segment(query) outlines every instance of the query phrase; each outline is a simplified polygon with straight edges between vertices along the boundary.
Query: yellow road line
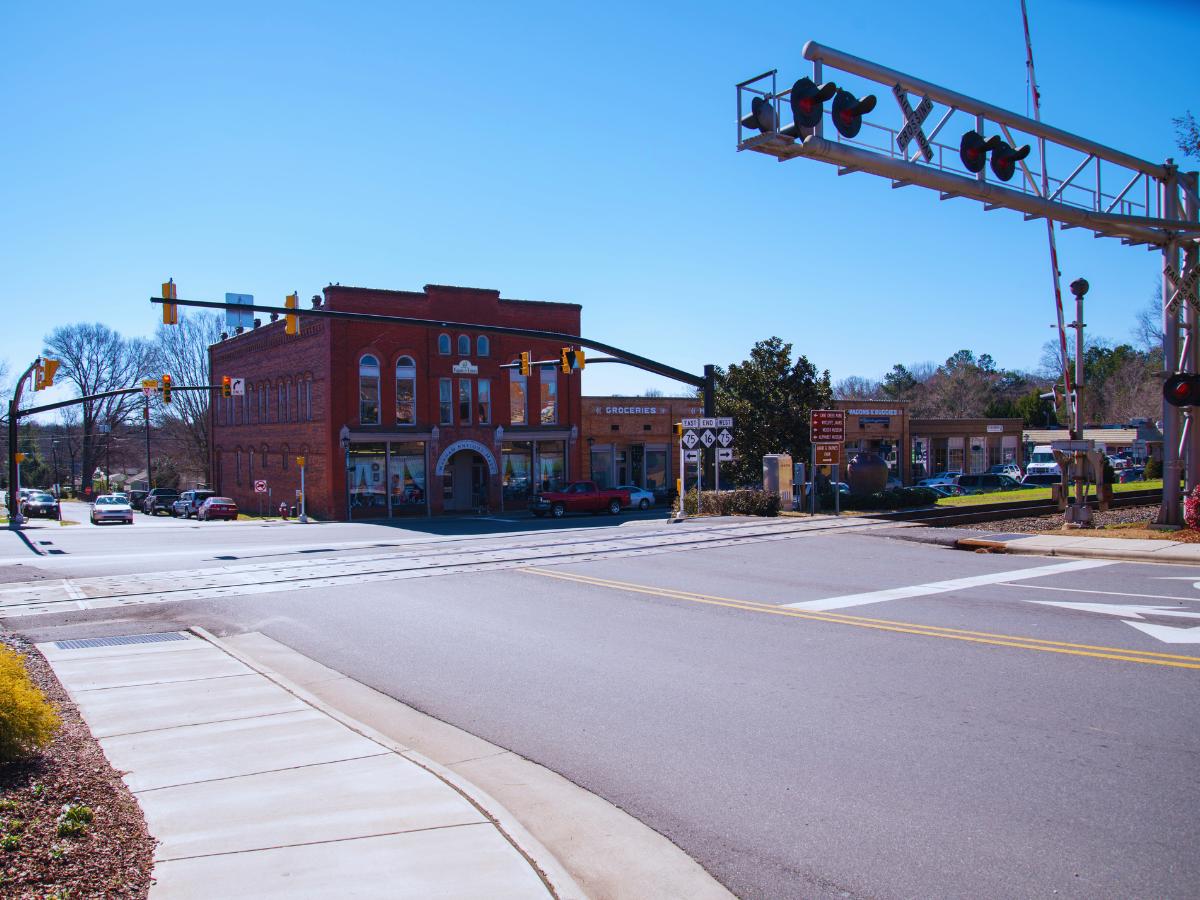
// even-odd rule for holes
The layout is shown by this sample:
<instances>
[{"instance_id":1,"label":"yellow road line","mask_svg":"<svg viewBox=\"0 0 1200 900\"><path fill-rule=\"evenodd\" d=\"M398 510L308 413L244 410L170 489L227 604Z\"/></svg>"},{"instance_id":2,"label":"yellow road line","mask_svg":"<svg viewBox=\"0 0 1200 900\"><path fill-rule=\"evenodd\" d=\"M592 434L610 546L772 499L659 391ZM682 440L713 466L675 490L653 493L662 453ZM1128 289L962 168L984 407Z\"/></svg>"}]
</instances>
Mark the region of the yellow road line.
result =
<instances>
[{"instance_id":1,"label":"yellow road line","mask_svg":"<svg viewBox=\"0 0 1200 900\"><path fill-rule=\"evenodd\" d=\"M748 611L888 631L1039 651L1181 668L1200 669L1200 657L1082 644L959 629L825 612L804 612L768 604L656 587L524 566L520 572L595 586Z\"/></svg>"}]
</instances>

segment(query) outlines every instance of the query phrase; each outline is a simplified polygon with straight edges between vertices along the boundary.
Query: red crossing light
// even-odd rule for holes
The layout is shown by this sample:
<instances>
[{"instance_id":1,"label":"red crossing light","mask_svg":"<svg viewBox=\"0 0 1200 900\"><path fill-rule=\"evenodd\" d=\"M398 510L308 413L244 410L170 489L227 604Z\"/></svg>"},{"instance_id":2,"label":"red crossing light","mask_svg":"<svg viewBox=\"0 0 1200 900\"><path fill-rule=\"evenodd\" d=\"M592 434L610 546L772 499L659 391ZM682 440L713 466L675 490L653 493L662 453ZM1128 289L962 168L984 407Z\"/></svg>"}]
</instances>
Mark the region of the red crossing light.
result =
<instances>
[{"instance_id":1,"label":"red crossing light","mask_svg":"<svg viewBox=\"0 0 1200 900\"><path fill-rule=\"evenodd\" d=\"M1200 374L1176 373L1167 378L1164 383L1163 392L1164 399L1171 405L1178 407L1191 407L1200 405Z\"/></svg>"}]
</instances>

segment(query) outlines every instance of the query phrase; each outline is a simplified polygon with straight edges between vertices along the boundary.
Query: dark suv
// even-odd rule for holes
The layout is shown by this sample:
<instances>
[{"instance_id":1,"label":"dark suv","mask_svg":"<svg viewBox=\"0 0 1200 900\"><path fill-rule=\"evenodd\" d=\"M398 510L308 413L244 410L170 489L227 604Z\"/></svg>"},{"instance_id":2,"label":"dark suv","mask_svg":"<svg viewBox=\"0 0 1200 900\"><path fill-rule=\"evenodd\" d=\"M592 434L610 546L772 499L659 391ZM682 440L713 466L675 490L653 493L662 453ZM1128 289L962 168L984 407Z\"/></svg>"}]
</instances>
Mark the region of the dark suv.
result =
<instances>
[{"instance_id":1,"label":"dark suv","mask_svg":"<svg viewBox=\"0 0 1200 900\"><path fill-rule=\"evenodd\" d=\"M957 481L958 486L967 494L973 494L1016 489L1021 487L1020 483L1008 475L987 473L985 474L965 474L959 477Z\"/></svg>"},{"instance_id":2,"label":"dark suv","mask_svg":"<svg viewBox=\"0 0 1200 900\"><path fill-rule=\"evenodd\" d=\"M211 490L199 489L185 491L177 497L171 508L172 515L189 519L198 515L198 511L201 504L210 497L215 496L215 492Z\"/></svg>"},{"instance_id":3,"label":"dark suv","mask_svg":"<svg viewBox=\"0 0 1200 900\"><path fill-rule=\"evenodd\" d=\"M143 511L147 514L156 516L161 513L172 514L172 505L179 497L179 492L174 489L157 488L150 491L144 502Z\"/></svg>"}]
</instances>

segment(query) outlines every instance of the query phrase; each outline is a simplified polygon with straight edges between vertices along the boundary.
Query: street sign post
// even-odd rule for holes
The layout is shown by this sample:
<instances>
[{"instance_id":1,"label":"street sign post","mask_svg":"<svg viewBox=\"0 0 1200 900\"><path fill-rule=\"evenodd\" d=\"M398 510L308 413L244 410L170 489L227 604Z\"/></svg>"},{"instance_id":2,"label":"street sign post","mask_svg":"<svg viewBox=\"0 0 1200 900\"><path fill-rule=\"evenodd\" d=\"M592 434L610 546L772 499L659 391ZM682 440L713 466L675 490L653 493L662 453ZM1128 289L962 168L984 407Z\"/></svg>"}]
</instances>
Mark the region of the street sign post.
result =
<instances>
[{"instance_id":1,"label":"street sign post","mask_svg":"<svg viewBox=\"0 0 1200 900\"><path fill-rule=\"evenodd\" d=\"M230 328L247 328L253 326L254 311L226 308L226 325ZM246 294L230 293L226 292L225 297L226 303L242 306L254 306L254 295Z\"/></svg>"},{"instance_id":2,"label":"street sign post","mask_svg":"<svg viewBox=\"0 0 1200 900\"><path fill-rule=\"evenodd\" d=\"M831 466L834 479L835 513L840 514L840 492L836 486L840 479L839 475L841 450L845 442L845 412L841 410L810 410L810 429L811 451L810 468L812 472L813 488L810 492L810 514L816 515L816 472L819 465ZM822 458L829 462L818 461L818 447Z\"/></svg>"}]
</instances>

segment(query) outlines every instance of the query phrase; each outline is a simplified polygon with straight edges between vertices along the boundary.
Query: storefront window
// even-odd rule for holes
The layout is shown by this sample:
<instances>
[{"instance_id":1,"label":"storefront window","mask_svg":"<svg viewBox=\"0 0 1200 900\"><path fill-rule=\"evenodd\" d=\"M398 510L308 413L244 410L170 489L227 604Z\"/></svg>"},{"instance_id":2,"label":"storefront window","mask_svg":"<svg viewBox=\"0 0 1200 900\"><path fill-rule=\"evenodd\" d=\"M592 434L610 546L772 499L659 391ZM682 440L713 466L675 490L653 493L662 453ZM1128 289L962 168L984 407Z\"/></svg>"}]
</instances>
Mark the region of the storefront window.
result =
<instances>
[{"instance_id":1,"label":"storefront window","mask_svg":"<svg viewBox=\"0 0 1200 900\"><path fill-rule=\"evenodd\" d=\"M365 355L360 359L359 380L360 407L359 422L364 425L379 425L379 362L373 355ZM286 413L285 386L281 383L279 387L279 421L285 421Z\"/></svg>"},{"instance_id":2,"label":"storefront window","mask_svg":"<svg viewBox=\"0 0 1200 900\"><path fill-rule=\"evenodd\" d=\"M389 474L391 511L393 516L414 513L424 513L426 509L426 490L425 447L424 442L405 442L389 444Z\"/></svg>"},{"instance_id":3,"label":"storefront window","mask_svg":"<svg viewBox=\"0 0 1200 900\"><path fill-rule=\"evenodd\" d=\"M656 498L662 499L668 492L668 454L666 448L655 448L647 447L645 453L645 488L655 493Z\"/></svg>"},{"instance_id":4,"label":"storefront window","mask_svg":"<svg viewBox=\"0 0 1200 900\"><path fill-rule=\"evenodd\" d=\"M401 425L416 425L416 370L414 360L410 357L405 356L399 358L396 365L396 424Z\"/></svg>"},{"instance_id":5,"label":"storefront window","mask_svg":"<svg viewBox=\"0 0 1200 900\"><path fill-rule=\"evenodd\" d=\"M951 437L947 439L948 471L959 472L963 472L964 452L964 439L961 437Z\"/></svg>"},{"instance_id":6,"label":"storefront window","mask_svg":"<svg viewBox=\"0 0 1200 900\"><path fill-rule=\"evenodd\" d=\"M385 479L386 471L385 444L359 443L350 445L349 454L350 462L347 473L350 496L351 518L356 519L387 517L387 500Z\"/></svg>"},{"instance_id":7,"label":"storefront window","mask_svg":"<svg viewBox=\"0 0 1200 900\"><path fill-rule=\"evenodd\" d=\"M558 420L557 375L554 366L541 366L540 371L540 421L542 425L557 424Z\"/></svg>"},{"instance_id":8,"label":"storefront window","mask_svg":"<svg viewBox=\"0 0 1200 900\"><path fill-rule=\"evenodd\" d=\"M913 481L924 479L932 474L929 469L929 439L925 437L914 437L912 441L911 472Z\"/></svg>"},{"instance_id":9,"label":"storefront window","mask_svg":"<svg viewBox=\"0 0 1200 900\"><path fill-rule=\"evenodd\" d=\"M482 379L477 382L477 392L478 424L490 424L491 414L490 385L490 380Z\"/></svg>"},{"instance_id":10,"label":"storefront window","mask_svg":"<svg viewBox=\"0 0 1200 900\"><path fill-rule=\"evenodd\" d=\"M536 488L540 490L546 490L553 491L561 488L565 478L565 462L564 445L562 441L541 441L536 444L536 461L537 465Z\"/></svg>"},{"instance_id":11,"label":"storefront window","mask_svg":"<svg viewBox=\"0 0 1200 900\"><path fill-rule=\"evenodd\" d=\"M592 449L590 455L590 470L591 478L600 488L612 488L612 472L613 452L611 448L607 447L602 449Z\"/></svg>"},{"instance_id":12,"label":"storefront window","mask_svg":"<svg viewBox=\"0 0 1200 900\"><path fill-rule=\"evenodd\" d=\"M986 438L980 437L972 437L970 444L970 459L971 473L980 473L986 471Z\"/></svg>"},{"instance_id":13,"label":"storefront window","mask_svg":"<svg viewBox=\"0 0 1200 900\"><path fill-rule=\"evenodd\" d=\"M510 424L517 425L527 424L527 377L519 374L514 368L510 373Z\"/></svg>"},{"instance_id":14,"label":"storefront window","mask_svg":"<svg viewBox=\"0 0 1200 900\"><path fill-rule=\"evenodd\" d=\"M453 411L452 380L448 378L443 378L439 380L439 422L444 425L453 424Z\"/></svg>"},{"instance_id":15,"label":"storefront window","mask_svg":"<svg viewBox=\"0 0 1200 900\"><path fill-rule=\"evenodd\" d=\"M459 422L465 425L469 425L472 421L472 388L470 379L459 379L458 386Z\"/></svg>"},{"instance_id":16,"label":"storefront window","mask_svg":"<svg viewBox=\"0 0 1200 900\"><path fill-rule=\"evenodd\" d=\"M503 442L502 449L501 471L503 495L505 502L522 503L529 497L532 491L532 442L527 441Z\"/></svg>"},{"instance_id":17,"label":"storefront window","mask_svg":"<svg viewBox=\"0 0 1200 900\"><path fill-rule=\"evenodd\" d=\"M1002 441L1003 445L1001 462L1006 463L1016 463L1018 454L1018 437L1015 435L1002 435Z\"/></svg>"}]
</instances>

